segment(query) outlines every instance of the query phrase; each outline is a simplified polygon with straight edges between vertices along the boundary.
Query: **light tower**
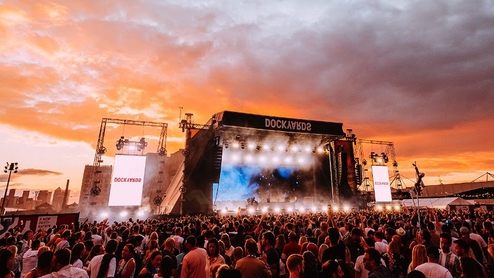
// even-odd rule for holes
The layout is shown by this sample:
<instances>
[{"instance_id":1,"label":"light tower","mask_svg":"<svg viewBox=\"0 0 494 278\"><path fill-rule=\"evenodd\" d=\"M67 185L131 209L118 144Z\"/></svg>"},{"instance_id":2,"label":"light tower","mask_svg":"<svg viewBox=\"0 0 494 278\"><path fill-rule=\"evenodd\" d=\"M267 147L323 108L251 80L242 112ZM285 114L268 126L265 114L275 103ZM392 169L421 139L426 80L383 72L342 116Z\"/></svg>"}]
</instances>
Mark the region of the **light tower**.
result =
<instances>
[{"instance_id":1,"label":"light tower","mask_svg":"<svg viewBox=\"0 0 494 278\"><path fill-rule=\"evenodd\" d=\"M1 209L1 215L4 215L4 211L5 207L4 208L7 193L9 185L12 172L17 173L18 171L18 164L17 162L11 163L7 162L4 171L5 173L9 173L3 199Z\"/></svg>"}]
</instances>

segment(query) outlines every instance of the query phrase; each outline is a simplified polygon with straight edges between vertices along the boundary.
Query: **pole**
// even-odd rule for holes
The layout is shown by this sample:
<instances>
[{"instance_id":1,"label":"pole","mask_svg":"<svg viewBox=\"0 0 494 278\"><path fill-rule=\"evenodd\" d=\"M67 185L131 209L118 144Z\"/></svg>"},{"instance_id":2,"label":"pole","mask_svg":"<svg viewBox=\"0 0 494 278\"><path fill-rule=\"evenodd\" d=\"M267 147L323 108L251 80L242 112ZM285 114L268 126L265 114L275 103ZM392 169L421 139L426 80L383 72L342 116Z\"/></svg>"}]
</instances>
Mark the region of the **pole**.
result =
<instances>
[{"instance_id":1,"label":"pole","mask_svg":"<svg viewBox=\"0 0 494 278\"><path fill-rule=\"evenodd\" d=\"M330 182L332 197L332 205L336 204L335 203L334 189L333 178L332 165L331 148L330 144L328 144L327 148L328 152L329 164Z\"/></svg>"},{"instance_id":2,"label":"pole","mask_svg":"<svg viewBox=\"0 0 494 278\"><path fill-rule=\"evenodd\" d=\"M11 176L12 170L9 170L9 174L5 190L3 199L2 204L1 211L1 215L4 215L5 214L4 211L5 206L4 208L7 193L8 189Z\"/></svg>"},{"instance_id":3,"label":"pole","mask_svg":"<svg viewBox=\"0 0 494 278\"><path fill-rule=\"evenodd\" d=\"M419 225L418 229L419 231L421 230L421 226L420 213L421 213L420 211L419 196L417 193L417 199L418 215L418 225Z\"/></svg>"},{"instance_id":4,"label":"pole","mask_svg":"<svg viewBox=\"0 0 494 278\"><path fill-rule=\"evenodd\" d=\"M68 200L69 188L69 184L70 180L68 179L67 178L66 186L64 194L63 202L61 207L61 211L62 211L66 208Z\"/></svg>"}]
</instances>

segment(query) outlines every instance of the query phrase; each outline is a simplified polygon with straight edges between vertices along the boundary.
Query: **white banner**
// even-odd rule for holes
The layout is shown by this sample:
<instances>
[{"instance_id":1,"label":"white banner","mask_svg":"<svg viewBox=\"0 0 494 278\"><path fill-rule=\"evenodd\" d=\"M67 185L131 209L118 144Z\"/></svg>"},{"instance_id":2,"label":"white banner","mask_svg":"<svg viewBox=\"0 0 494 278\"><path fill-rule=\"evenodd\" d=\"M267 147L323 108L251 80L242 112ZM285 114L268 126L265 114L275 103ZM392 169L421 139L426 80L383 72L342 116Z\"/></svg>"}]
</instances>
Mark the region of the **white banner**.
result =
<instances>
[{"instance_id":1,"label":"white banner","mask_svg":"<svg viewBox=\"0 0 494 278\"><path fill-rule=\"evenodd\" d=\"M375 197L375 202L391 202L392 200L390 184L389 179L388 166L377 166L373 165L372 168L373 181L374 185Z\"/></svg>"},{"instance_id":2,"label":"white banner","mask_svg":"<svg viewBox=\"0 0 494 278\"><path fill-rule=\"evenodd\" d=\"M39 216L38 219L36 228L35 232L36 231L39 229L47 230L55 225L56 225L58 216Z\"/></svg>"},{"instance_id":3,"label":"white banner","mask_svg":"<svg viewBox=\"0 0 494 278\"><path fill-rule=\"evenodd\" d=\"M143 185L146 161L146 156L124 155L116 155L109 199L109 206L141 206Z\"/></svg>"}]
</instances>

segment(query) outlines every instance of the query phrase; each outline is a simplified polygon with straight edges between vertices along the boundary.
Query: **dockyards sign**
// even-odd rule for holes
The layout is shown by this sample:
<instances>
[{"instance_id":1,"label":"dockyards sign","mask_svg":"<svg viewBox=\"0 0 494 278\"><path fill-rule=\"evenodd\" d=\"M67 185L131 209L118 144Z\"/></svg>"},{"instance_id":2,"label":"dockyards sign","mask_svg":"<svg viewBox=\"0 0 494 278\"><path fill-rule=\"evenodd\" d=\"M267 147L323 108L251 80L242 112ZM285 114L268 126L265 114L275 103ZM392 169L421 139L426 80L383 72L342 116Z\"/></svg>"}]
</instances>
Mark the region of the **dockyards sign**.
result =
<instances>
[{"instance_id":1,"label":"dockyards sign","mask_svg":"<svg viewBox=\"0 0 494 278\"><path fill-rule=\"evenodd\" d=\"M343 136L344 134L342 127L342 123L328 122L305 120L285 118L266 116L235 112L227 111L226 111L215 114L215 119L220 125L227 126L233 126L251 128L294 132L329 135L339 135Z\"/></svg>"}]
</instances>

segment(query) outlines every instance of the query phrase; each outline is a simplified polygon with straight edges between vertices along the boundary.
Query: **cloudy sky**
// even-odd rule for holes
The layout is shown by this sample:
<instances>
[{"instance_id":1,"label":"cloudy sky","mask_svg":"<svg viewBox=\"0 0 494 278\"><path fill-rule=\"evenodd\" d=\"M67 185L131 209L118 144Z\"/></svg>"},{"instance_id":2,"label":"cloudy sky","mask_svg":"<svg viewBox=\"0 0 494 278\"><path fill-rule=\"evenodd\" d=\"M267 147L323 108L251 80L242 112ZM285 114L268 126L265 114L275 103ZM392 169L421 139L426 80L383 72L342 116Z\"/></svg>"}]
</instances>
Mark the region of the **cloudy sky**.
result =
<instances>
[{"instance_id":1,"label":"cloudy sky","mask_svg":"<svg viewBox=\"0 0 494 278\"><path fill-rule=\"evenodd\" d=\"M116 0L112 1L5 1L0 2L0 161L19 162L20 172L14 175L10 185L18 189L63 188L68 178L74 192L80 187L84 165L92 163L102 117L168 123L167 150L172 153L184 145L184 135L178 127L179 111L193 113L195 123L205 123L214 113L225 110L344 123L344 129L351 128L358 138L390 141L394 142L400 171L407 177L414 179L412 162L417 161L420 170L426 173L425 184L471 181L487 172L494 172L494 2L489 0L439 0L267 1L157 1ZM110 164L115 140L122 135L157 139L160 131L150 128L135 129L111 125L107 130L108 154L104 162ZM381 146L368 145L366 151L381 151ZM7 175L1 174L0 183L6 183Z\"/></svg>"}]
</instances>

